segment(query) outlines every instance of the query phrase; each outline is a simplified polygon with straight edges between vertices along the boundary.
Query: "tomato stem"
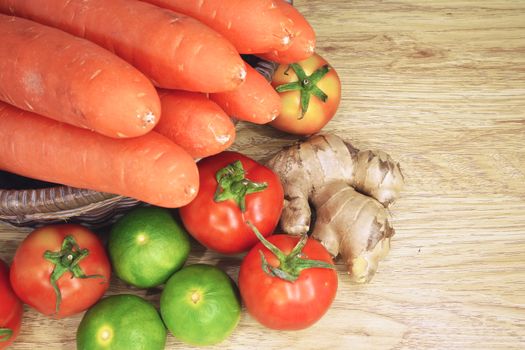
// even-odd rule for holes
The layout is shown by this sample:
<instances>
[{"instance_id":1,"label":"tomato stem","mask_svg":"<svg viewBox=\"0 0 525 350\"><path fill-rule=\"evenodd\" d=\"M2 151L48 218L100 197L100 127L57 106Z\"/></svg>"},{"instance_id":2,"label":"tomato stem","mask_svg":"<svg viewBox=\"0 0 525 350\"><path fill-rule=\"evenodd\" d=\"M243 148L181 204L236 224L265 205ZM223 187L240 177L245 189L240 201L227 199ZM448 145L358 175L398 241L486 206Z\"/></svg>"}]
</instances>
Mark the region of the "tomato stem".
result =
<instances>
[{"instance_id":1,"label":"tomato stem","mask_svg":"<svg viewBox=\"0 0 525 350\"><path fill-rule=\"evenodd\" d=\"M316 70L310 75L308 76L300 65L296 63L293 63L288 66L293 69L298 78L298 81L293 82L280 85L276 87L276 92L282 92L298 90L300 91L300 102L301 112L298 119L303 119L308 109L311 97L313 95L319 99L324 103L328 100L328 96L316 85L331 69L329 65L324 65Z\"/></svg>"},{"instance_id":2,"label":"tomato stem","mask_svg":"<svg viewBox=\"0 0 525 350\"><path fill-rule=\"evenodd\" d=\"M266 182L259 183L251 181L245 177L245 172L242 164L240 160L234 162L219 170L216 174L216 180L218 184L214 196L215 202L222 202L230 199L235 201L235 202L242 212L245 212L245 199L247 195L265 190L268 185Z\"/></svg>"},{"instance_id":3,"label":"tomato stem","mask_svg":"<svg viewBox=\"0 0 525 350\"><path fill-rule=\"evenodd\" d=\"M66 272L70 272L72 274L72 278L78 278L82 279L91 278L103 278L105 284L105 277L101 275L86 275L79 265L80 261L87 257L89 254L89 249L81 249L75 240L73 236L69 235L64 238L62 243L61 250L56 252L47 250L42 257L55 265L50 277L50 282L56 294L56 302L55 313L59 312L62 299L60 288L58 286L57 282Z\"/></svg>"},{"instance_id":4,"label":"tomato stem","mask_svg":"<svg viewBox=\"0 0 525 350\"><path fill-rule=\"evenodd\" d=\"M308 240L308 235L305 233L300 239L296 245L288 255L286 254L266 239L264 237L252 223L248 221L247 223L254 232L263 245L275 255L279 262L279 267L270 266L263 252L259 249L260 257L261 255L262 268L264 272L271 276L280 278L287 281L292 282L296 281L299 277L301 272L306 269L313 268L322 268L335 269L335 265L319 260L307 259L302 256L302 251Z\"/></svg>"},{"instance_id":5,"label":"tomato stem","mask_svg":"<svg viewBox=\"0 0 525 350\"><path fill-rule=\"evenodd\" d=\"M11 337L13 333L13 330L9 328L0 328L0 342L7 342Z\"/></svg>"}]
</instances>

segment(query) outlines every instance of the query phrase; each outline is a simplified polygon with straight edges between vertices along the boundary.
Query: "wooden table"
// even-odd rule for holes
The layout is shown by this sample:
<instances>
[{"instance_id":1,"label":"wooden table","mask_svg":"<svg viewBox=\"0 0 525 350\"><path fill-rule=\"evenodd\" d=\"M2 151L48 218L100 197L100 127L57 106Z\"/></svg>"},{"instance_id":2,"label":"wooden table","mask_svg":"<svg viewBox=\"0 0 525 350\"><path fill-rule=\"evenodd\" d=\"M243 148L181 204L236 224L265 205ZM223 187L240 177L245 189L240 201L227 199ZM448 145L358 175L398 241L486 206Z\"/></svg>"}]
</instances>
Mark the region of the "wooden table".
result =
<instances>
[{"instance_id":1,"label":"wooden table","mask_svg":"<svg viewBox=\"0 0 525 350\"><path fill-rule=\"evenodd\" d=\"M517 0L448 0L424 1L304 0L294 2L311 22L318 34L318 51L337 68L343 83L343 101L336 117L325 129L351 140L358 148L383 148L401 163L408 182L403 195L392 210L397 231L391 253L382 264L374 280L368 285L352 285L339 264L340 286L334 305L322 320L309 329L297 332L281 332L264 329L244 312L238 329L218 349L525 349L525 2ZM76 327L82 316L57 321L48 319L26 308L23 331L13 349L74 349ZM261 160L296 139L267 127L241 124L234 148ZM220 265L233 277L237 275L239 258L219 256L196 245L188 263L207 262ZM18 244L28 231L0 225L0 257L10 262ZM134 292L157 304L159 295L129 288L115 279L108 294ZM169 335L168 349L187 347Z\"/></svg>"}]
</instances>

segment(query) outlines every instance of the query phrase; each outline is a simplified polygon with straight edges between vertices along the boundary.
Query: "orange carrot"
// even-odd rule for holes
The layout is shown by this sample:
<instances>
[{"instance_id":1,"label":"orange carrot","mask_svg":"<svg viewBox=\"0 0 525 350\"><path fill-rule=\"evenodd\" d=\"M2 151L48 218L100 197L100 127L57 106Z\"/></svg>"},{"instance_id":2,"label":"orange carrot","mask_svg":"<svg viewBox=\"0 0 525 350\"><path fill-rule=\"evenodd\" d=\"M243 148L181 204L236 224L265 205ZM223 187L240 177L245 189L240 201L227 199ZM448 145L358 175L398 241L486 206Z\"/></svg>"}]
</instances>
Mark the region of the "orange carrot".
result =
<instances>
[{"instance_id":1,"label":"orange carrot","mask_svg":"<svg viewBox=\"0 0 525 350\"><path fill-rule=\"evenodd\" d=\"M165 137L153 131L137 138L117 139L111 138L31 113L0 102L0 169L35 179L132 197L156 205L166 207L178 207L189 203L198 191L198 171L194 160L181 148Z\"/></svg>"},{"instance_id":2,"label":"orange carrot","mask_svg":"<svg viewBox=\"0 0 525 350\"><path fill-rule=\"evenodd\" d=\"M154 81L157 86L168 88L207 92L214 92L235 89L244 79L245 73L243 69L242 60L232 44L216 32L193 18L140 1L130 0L57 0L34 1L0 0L0 11L31 19L41 23L59 28L72 34L86 38L113 52L133 65Z\"/></svg>"},{"instance_id":3,"label":"orange carrot","mask_svg":"<svg viewBox=\"0 0 525 350\"><path fill-rule=\"evenodd\" d=\"M290 45L290 28L293 23L276 7L276 0L144 0L150 3L176 11L198 19L221 34L234 44L238 51L243 54L268 52L275 49L282 50Z\"/></svg>"},{"instance_id":4,"label":"orange carrot","mask_svg":"<svg viewBox=\"0 0 525 350\"><path fill-rule=\"evenodd\" d=\"M232 91L210 94L210 99L218 104L227 113L236 119L248 121L258 124L265 124L275 119L281 111L281 98L270 84L260 73L246 63L247 74L246 81L236 89Z\"/></svg>"},{"instance_id":5,"label":"orange carrot","mask_svg":"<svg viewBox=\"0 0 525 350\"><path fill-rule=\"evenodd\" d=\"M0 14L0 100L4 101L23 109L74 125L90 129L111 137L131 137L141 135L151 130L156 123L160 114L160 103L158 95L150 81L131 65L93 43L58 30L24 19Z\"/></svg>"},{"instance_id":6,"label":"orange carrot","mask_svg":"<svg viewBox=\"0 0 525 350\"><path fill-rule=\"evenodd\" d=\"M289 47L282 51L274 50L259 56L270 61L286 64L298 62L306 59L314 53L316 42L316 36L312 27L300 12L293 6L283 0L275 0L278 7L287 17L293 21L293 25L291 28L292 43Z\"/></svg>"},{"instance_id":7,"label":"orange carrot","mask_svg":"<svg viewBox=\"0 0 525 350\"><path fill-rule=\"evenodd\" d=\"M193 158L202 158L216 154L226 149L234 142L235 136L235 127L229 116L214 102L208 99L205 94L192 92L172 90L160 91L162 111L162 117L159 123L154 130L159 133L167 137L187 151Z\"/></svg>"}]
</instances>

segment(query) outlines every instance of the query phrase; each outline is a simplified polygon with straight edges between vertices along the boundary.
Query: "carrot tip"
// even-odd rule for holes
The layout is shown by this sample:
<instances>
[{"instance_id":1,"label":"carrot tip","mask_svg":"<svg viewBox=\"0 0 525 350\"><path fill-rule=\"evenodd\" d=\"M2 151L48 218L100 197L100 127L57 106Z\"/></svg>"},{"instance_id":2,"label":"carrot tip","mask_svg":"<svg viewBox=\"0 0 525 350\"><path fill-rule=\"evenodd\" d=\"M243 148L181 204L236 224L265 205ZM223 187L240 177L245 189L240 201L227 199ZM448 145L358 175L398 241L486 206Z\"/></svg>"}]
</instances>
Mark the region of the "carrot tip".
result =
<instances>
[{"instance_id":1,"label":"carrot tip","mask_svg":"<svg viewBox=\"0 0 525 350\"><path fill-rule=\"evenodd\" d=\"M231 139L231 135L229 134L220 134L216 133L216 131L214 127L210 124L208 127L208 128L211 132L212 133L214 138L218 143L222 145L226 145L230 140Z\"/></svg>"},{"instance_id":2,"label":"carrot tip","mask_svg":"<svg viewBox=\"0 0 525 350\"><path fill-rule=\"evenodd\" d=\"M197 190L195 186L189 185L191 186L186 186L186 188L184 190L187 195L191 197L192 197L196 194Z\"/></svg>"},{"instance_id":3,"label":"carrot tip","mask_svg":"<svg viewBox=\"0 0 525 350\"><path fill-rule=\"evenodd\" d=\"M221 144L224 145L228 143L230 141L231 137L230 135L219 135L215 137L216 141Z\"/></svg>"},{"instance_id":4,"label":"carrot tip","mask_svg":"<svg viewBox=\"0 0 525 350\"><path fill-rule=\"evenodd\" d=\"M247 73L247 72L245 68L242 68L239 73L239 77L241 81L244 81L246 79Z\"/></svg>"},{"instance_id":5,"label":"carrot tip","mask_svg":"<svg viewBox=\"0 0 525 350\"><path fill-rule=\"evenodd\" d=\"M142 126L144 128L148 127L150 125L155 124L157 119L155 115L150 111L144 115L142 116L139 115L136 117L140 118L143 123Z\"/></svg>"}]
</instances>

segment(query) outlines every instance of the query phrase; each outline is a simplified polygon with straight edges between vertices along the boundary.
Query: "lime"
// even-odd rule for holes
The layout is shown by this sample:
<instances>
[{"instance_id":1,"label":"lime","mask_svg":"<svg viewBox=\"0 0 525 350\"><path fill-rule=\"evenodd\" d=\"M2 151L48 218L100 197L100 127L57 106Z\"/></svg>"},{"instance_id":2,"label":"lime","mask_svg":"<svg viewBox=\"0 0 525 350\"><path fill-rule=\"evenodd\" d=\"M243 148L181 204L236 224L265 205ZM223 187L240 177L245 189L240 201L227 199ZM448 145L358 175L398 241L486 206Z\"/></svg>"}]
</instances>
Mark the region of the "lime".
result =
<instances>
[{"instance_id":1,"label":"lime","mask_svg":"<svg viewBox=\"0 0 525 350\"><path fill-rule=\"evenodd\" d=\"M139 288L148 288L157 286L164 283L172 274L183 266L190 252L190 244L187 233L182 226L178 224L167 209L156 207L142 207L128 213L115 223L109 235L108 248L113 267L117 276L124 281Z\"/></svg>"},{"instance_id":2,"label":"lime","mask_svg":"<svg viewBox=\"0 0 525 350\"><path fill-rule=\"evenodd\" d=\"M237 288L235 284L225 272L214 266L203 264L194 264L186 267L177 272L168 280L161 295L160 308L162 317L166 325L175 337L191 345L210 345L219 343L227 338L237 326L240 318L241 306Z\"/></svg>"},{"instance_id":3,"label":"lime","mask_svg":"<svg viewBox=\"0 0 525 350\"><path fill-rule=\"evenodd\" d=\"M167 335L166 329L156 309L148 302L140 297L133 295L124 294L107 297L103 299L86 312L77 330L77 350L96 350L100 349L123 350L149 350L164 349Z\"/></svg>"}]
</instances>

